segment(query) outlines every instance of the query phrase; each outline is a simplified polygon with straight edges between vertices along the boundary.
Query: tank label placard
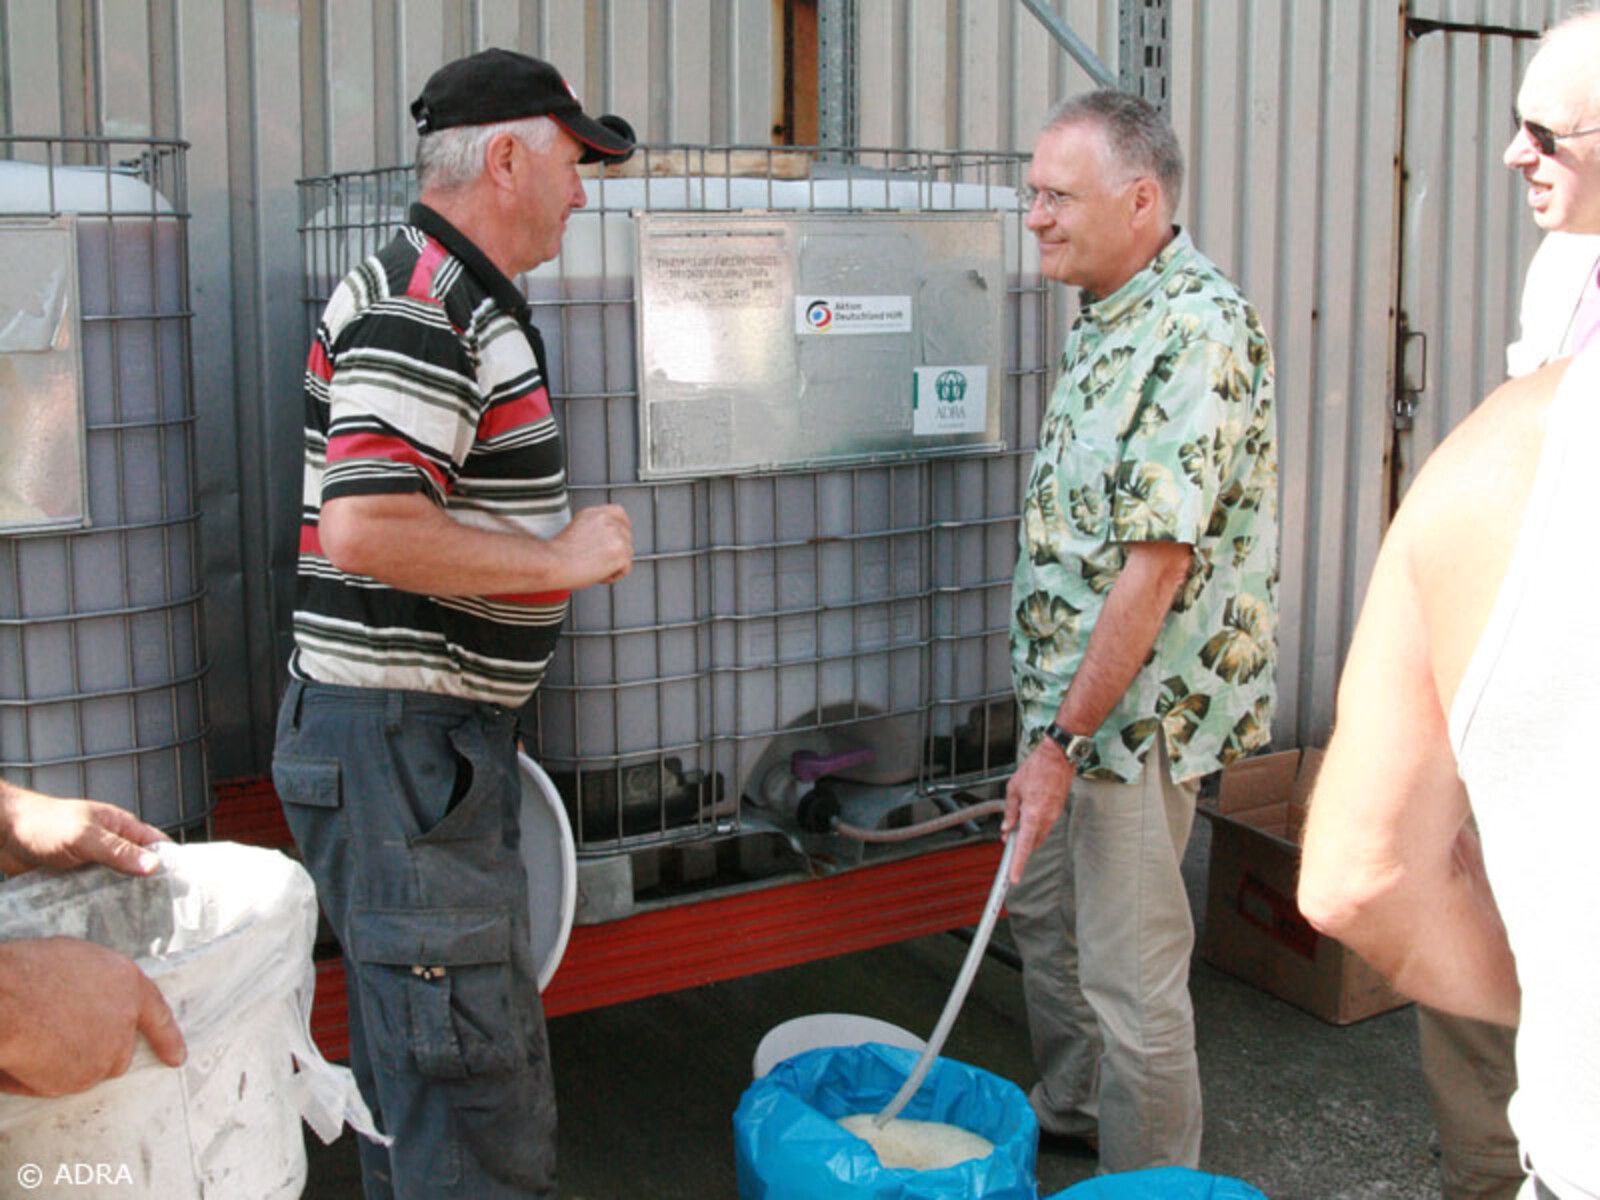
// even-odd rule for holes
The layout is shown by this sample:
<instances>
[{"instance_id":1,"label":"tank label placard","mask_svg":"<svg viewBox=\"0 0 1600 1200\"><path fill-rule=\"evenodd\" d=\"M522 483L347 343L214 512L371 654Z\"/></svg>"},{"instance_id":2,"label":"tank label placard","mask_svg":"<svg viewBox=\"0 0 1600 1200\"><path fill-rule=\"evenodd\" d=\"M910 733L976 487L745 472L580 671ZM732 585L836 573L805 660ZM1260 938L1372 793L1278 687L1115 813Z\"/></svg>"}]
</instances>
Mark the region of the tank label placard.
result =
<instances>
[{"instance_id":1,"label":"tank label placard","mask_svg":"<svg viewBox=\"0 0 1600 1200\"><path fill-rule=\"evenodd\" d=\"M772 239L729 239L714 245L698 239L660 248L651 264L654 273L653 282L661 303L676 307L737 308L781 308L781 277L789 262L782 248L765 244Z\"/></svg>"},{"instance_id":2,"label":"tank label placard","mask_svg":"<svg viewBox=\"0 0 1600 1200\"><path fill-rule=\"evenodd\" d=\"M986 432L987 427L987 367L980 365L915 367L912 393L913 437Z\"/></svg>"},{"instance_id":3,"label":"tank label placard","mask_svg":"<svg viewBox=\"0 0 1600 1200\"><path fill-rule=\"evenodd\" d=\"M810 294L795 296L795 332L801 336L907 333L912 330L912 301L910 296L820 296Z\"/></svg>"}]
</instances>

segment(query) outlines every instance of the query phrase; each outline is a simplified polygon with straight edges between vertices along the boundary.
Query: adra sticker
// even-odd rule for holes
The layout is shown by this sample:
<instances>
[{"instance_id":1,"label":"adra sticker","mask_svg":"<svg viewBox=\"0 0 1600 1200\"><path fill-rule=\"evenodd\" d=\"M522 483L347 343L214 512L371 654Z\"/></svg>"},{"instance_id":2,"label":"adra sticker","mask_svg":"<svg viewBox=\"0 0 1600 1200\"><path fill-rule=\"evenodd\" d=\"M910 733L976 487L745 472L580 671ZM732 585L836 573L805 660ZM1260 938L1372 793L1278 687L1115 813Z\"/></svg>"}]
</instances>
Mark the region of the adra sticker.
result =
<instances>
[{"instance_id":1,"label":"adra sticker","mask_svg":"<svg viewBox=\"0 0 1600 1200\"><path fill-rule=\"evenodd\" d=\"M913 435L917 437L953 434L984 433L987 429L987 367L979 365L960 366L919 367L914 369L913 400Z\"/></svg>"}]
</instances>

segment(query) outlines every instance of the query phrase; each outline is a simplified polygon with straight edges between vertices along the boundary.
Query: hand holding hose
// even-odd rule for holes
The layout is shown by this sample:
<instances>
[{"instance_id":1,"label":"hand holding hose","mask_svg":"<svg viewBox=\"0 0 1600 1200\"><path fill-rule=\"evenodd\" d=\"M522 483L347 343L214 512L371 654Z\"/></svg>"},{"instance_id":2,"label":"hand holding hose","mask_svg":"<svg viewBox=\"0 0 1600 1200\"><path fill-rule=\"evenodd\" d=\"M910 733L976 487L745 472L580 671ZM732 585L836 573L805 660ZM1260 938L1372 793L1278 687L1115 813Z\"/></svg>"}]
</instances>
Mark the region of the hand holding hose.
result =
<instances>
[{"instance_id":1,"label":"hand holding hose","mask_svg":"<svg viewBox=\"0 0 1600 1200\"><path fill-rule=\"evenodd\" d=\"M1075 769L1062 750L1054 741L1045 737L1019 765L1008 782L1006 794L1006 813L1001 828L1001 834L1016 844L1011 866L1009 883L1019 883L1028 859L1064 812Z\"/></svg>"}]
</instances>

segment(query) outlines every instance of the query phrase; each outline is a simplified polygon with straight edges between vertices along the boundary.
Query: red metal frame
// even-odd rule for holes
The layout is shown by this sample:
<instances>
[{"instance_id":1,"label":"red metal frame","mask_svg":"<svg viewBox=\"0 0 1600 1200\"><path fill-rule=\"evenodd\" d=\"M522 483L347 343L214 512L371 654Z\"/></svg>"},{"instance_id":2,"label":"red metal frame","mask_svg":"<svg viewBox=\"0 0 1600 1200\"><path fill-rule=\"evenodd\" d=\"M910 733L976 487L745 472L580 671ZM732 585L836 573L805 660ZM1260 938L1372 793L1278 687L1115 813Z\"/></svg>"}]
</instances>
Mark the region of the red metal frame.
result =
<instances>
[{"instance_id":1,"label":"red metal frame","mask_svg":"<svg viewBox=\"0 0 1600 1200\"><path fill-rule=\"evenodd\" d=\"M998 843L984 841L836 874L648 911L612 923L574 927L560 968L544 995L546 1015L557 1016L789 966L974 924L989 890L1001 851ZM269 779L220 784L213 826L216 836L285 847L289 840ZM326 1057L343 1058L348 1052L348 1023L342 961L333 956L317 963L317 991L312 1020L312 1033Z\"/></svg>"}]
</instances>

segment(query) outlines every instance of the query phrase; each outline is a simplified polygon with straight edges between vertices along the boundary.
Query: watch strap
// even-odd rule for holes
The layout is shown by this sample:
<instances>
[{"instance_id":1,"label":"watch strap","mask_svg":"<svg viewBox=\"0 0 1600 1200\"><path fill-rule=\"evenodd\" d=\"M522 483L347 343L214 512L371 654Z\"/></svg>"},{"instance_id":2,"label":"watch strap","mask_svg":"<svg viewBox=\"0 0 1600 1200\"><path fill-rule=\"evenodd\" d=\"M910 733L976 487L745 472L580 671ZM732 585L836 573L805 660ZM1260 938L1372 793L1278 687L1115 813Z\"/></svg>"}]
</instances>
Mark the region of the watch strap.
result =
<instances>
[{"instance_id":1,"label":"watch strap","mask_svg":"<svg viewBox=\"0 0 1600 1200\"><path fill-rule=\"evenodd\" d=\"M1053 720L1045 729L1045 735L1060 747L1068 760L1076 766L1081 766L1093 753L1095 746L1092 737L1086 735L1069 733Z\"/></svg>"}]
</instances>

